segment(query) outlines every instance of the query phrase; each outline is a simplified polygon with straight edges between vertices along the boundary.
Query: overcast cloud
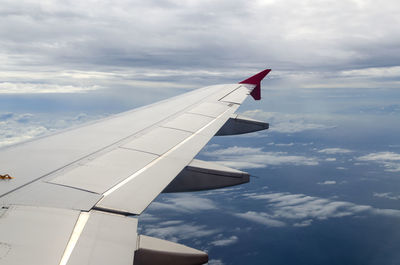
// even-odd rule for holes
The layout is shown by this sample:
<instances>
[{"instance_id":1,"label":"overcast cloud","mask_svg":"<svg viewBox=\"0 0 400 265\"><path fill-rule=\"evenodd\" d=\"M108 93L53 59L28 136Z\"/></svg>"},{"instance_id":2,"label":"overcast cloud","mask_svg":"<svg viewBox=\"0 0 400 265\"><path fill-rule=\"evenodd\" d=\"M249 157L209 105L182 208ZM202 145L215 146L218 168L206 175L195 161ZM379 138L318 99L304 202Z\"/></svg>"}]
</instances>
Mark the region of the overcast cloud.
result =
<instances>
[{"instance_id":1,"label":"overcast cloud","mask_svg":"<svg viewBox=\"0 0 400 265\"><path fill-rule=\"evenodd\" d=\"M0 6L0 77L0 93L19 93L15 90L41 90L54 93L69 90L76 92L105 88L115 88L124 85L139 85L138 81L144 82L152 80L172 87L178 83L189 85L227 81L233 81L266 67L274 68L271 78L279 83L281 75L288 85L295 83L304 88L353 86L392 87L399 85L400 34L398 27L400 20L400 7L396 0L377 5L375 1L364 0L320 1L269 0L261 1L178 1L174 0L132 1L119 0L111 1L22 1L4 0Z\"/></svg>"}]
</instances>

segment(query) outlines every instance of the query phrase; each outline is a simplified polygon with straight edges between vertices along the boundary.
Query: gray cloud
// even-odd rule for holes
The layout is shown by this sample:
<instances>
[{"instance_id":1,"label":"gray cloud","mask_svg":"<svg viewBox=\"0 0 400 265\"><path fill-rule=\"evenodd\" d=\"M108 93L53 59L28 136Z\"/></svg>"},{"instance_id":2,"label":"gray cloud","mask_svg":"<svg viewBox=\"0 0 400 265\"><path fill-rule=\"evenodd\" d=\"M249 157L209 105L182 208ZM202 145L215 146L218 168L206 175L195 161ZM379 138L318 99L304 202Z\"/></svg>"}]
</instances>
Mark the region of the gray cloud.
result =
<instances>
[{"instance_id":1,"label":"gray cloud","mask_svg":"<svg viewBox=\"0 0 400 265\"><path fill-rule=\"evenodd\" d=\"M0 75L5 76L9 86L18 88L18 84L36 84L41 73L51 73L45 78L41 78L42 85L57 84L64 90L99 87L116 88L108 74L122 74L129 70L136 74L126 77L125 84L129 84L127 79L145 81L150 77L159 82L182 83L194 85L217 82L236 81L239 76L245 76L268 65L277 70L271 76L276 82L285 79L289 83L306 88L369 85L381 87L382 83L391 87L398 84L398 71L400 34L398 30L400 8L395 0L390 0L376 9L376 2L348 0L319 3L307 1L231 1L225 0L216 2L192 1L183 3L176 0L130 1L75 2L70 0L41 2L28 0L20 1L4 0L0 8L0 33L3 37L0 42ZM75 71L87 72L97 70L99 79L86 81L85 85L79 84L80 79L71 79L60 77L60 73ZM391 73L390 79L382 79L387 71ZM152 73L162 73L152 77Z\"/></svg>"}]
</instances>

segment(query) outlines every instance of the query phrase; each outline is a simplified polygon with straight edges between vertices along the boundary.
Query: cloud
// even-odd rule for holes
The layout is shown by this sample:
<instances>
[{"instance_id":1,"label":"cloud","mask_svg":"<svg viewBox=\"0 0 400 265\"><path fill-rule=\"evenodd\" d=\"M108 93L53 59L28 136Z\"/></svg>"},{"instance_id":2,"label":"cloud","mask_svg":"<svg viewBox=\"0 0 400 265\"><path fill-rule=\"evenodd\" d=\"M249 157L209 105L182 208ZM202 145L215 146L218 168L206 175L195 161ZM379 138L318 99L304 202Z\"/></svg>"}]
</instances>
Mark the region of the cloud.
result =
<instances>
[{"instance_id":1,"label":"cloud","mask_svg":"<svg viewBox=\"0 0 400 265\"><path fill-rule=\"evenodd\" d=\"M309 157L294 155L290 155L286 152L268 152L262 151L262 148L244 147L233 146L225 149L209 150L201 153L204 155L210 157L217 162L231 167L238 168L264 168L269 166L292 165L301 166L299 165L313 166L318 165L318 160L313 157Z\"/></svg>"},{"instance_id":2,"label":"cloud","mask_svg":"<svg viewBox=\"0 0 400 265\"><path fill-rule=\"evenodd\" d=\"M31 1L16 2L11 0L5 0L1 6L2 21L0 29L4 34L12 24L14 30L7 32L7 39L2 41L2 50L8 52L2 54L3 62L8 62L12 59L22 62L39 64L45 62L75 63L80 60L89 63L123 65L155 65L164 66L169 63L180 67L195 65L195 57L200 65L224 65L223 61L237 64L245 59L260 64L267 61L282 68L292 66L318 70L317 66L333 69L344 64L363 68L371 66L371 62L375 62L374 66L384 66L393 65L398 58L396 45L399 40L396 24L398 20L396 13L399 9L395 1L388 1L378 11L372 2L365 2L361 5L353 1L347 0L339 2L329 1L323 4L291 1L259 1L251 2L240 0L233 3L229 1L210 2L194 1L182 3L176 0L143 2L137 1L105 1L97 4L94 10L90 3L83 2L78 4L72 1L52 2L41 4ZM363 73L346 71L347 75L359 75ZM243 39L249 40L244 47L242 43ZM343 22L350 20L354 23L350 25ZM370 32L379 32L378 36ZM173 33L165 36L165 32ZM58 25L56 31L53 25ZM255 30L249 32L249 27Z\"/></svg>"},{"instance_id":3,"label":"cloud","mask_svg":"<svg viewBox=\"0 0 400 265\"><path fill-rule=\"evenodd\" d=\"M215 234L220 231L216 229L210 229L203 225L197 225L189 223L187 224L183 224L166 226L160 225L145 225L143 228L143 234L150 236L153 236L159 238L176 242L181 240L204 237L209 236Z\"/></svg>"},{"instance_id":4,"label":"cloud","mask_svg":"<svg viewBox=\"0 0 400 265\"><path fill-rule=\"evenodd\" d=\"M273 145L280 147L293 146L294 144L295 143L290 143L286 144L282 143L277 143Z\"/></svg>"},{"instance_id":5,"label":"cloud","mask_svg":"<svg viewBox=\"0 0 400 265\"><path fill-rule=\"evenodd\" d=\"M326 158L325 161L332 162L336 161L336 158Z\"/></svg>"},{"instance_id":6,"label":"cloud","mask_svg":"<svg viewBox=\"0 0 400 265\"><path fill-rule=\"evenodd\" d=\"M157 217L148 213L144 213L140 215L139 214L139 219L144 222L153 222L161 220Z\"/></svg>"},{"instance_id":7,"label":"cloud","mask_svg":"<svg viewBox=\"0 0 400 265\"><path fill-rule=\"evenodd\" d=\"M317 183L320 185L332 185L336 184L336 181L331 180L327 180L327 181Z\"/></svg>"},{"instance_id":8,"label":"cloud","mask_svg":"<svg viewBox=\"0 0 400 265\"><path fill-rule=\"evenodd\" d=\"M331 129L335 127L335 126L318 123L312 121L310 117L306 115L292 114L287 114L275 112L266 112L260 109L250 110L243 113L244 116L248 116L257 119L269 121L270 125L269 131L273 132L284 133L297 133L310 130L318 130Z\"/></svg>"},{"instance_id":9,"label":"cloud","mask_svg":"<svg viewBox=\"0 0 400 265\"><path fill-rule=\"evenodd\" d=\"M380 193L374 192L373 195L374 197L383 198L389 199L392 200L400 200L400 195L392 195L394 194L390 192L384 193Z\"/></svg>"},{"instance_id":10,"label":"cloud","mask_svg":"<svg viewBox=\"0 0 400 265\"><path fill-rule=\"evenodd\" d=\"M219 260L215 259L211 259L208 261L208 265L223 265L225 264L222 260L218 259Z\"/></svg>"},{"instance_id":11,"label":"cloud","mask_svg":"<svg viewBox=\"0 0 400 265\"><path fill-rule=\"evenodd\" d=\"M190 194L170 194L169 196L163 199L163 202L153 202L149 207L149 211L164 210L170 210L180 212L195 212L202 211L218 209L214 202L209 199L200 197Z\"/></svg>"},{"instance_id":12,"label":"cloud","mask_svg":"<svg viewBox=\"0 0 400 265\"><path fill-rule=\"evenodd\" d=\"M305 220L303 221L298 223L294 223L293 226L296 227L304 227L309 226L311 225L313 220L311 219L307 219L309 220Z\"/></svg>"},{"instance_id":13,"label":"cloud","mask_svg":"<svg viewBox=\"0 0 400 265\"><path fill-rule=\"evenodd\" d=\"M11 145L45 135L76 125L95 119L102 117L101 115L88 115L81 113L74 116L59 116L55 117L35 115L30 113L13 113L7 112L5 113L0 113L0 147Z\"/></svg>"},{"instance_id":14,"label":"cloud","mask_svg":"<svg viewBox=\"0 0 400 265\"><path fill-rule=\"evenodd\" d=\"M49 132L49 129L48 129L42 125L42 122L35 121L32 114L28 113L19 114L9 113L2 113L0 116L0 146L6 146L31 139L45 134Z\"/></svg>"},{"instance_id":15,"label":"cloud","mask_svg":"<svg viewBox=\"0 0 400 265\"><path fill-rule=\"evenodd\" d=\"M20 83L2 82L4 83L0 83L0 94L26 94L49 93L81 93L96 90L101 88L95 85L83 87L81 87L70 85L45 84Z\"/></svg>"},{"instance_id":16,"label":"cloud","mask_svg":"<svg viewBox=\"0 0 400 265\"><path fill-rule=\"evenodd\" d=\"M228 246L234 244L238 242L238 237L236 236L231 236L231 237L224 239L219 239L212 242L210 244L215 246L222 247Z\"/></svg>"},{"instance_id":17,"label":"cloud","mask_svg":"<svg viewBox=\"0 0 400 265\"><path fill-rule=\"evenodd\" d=\"M236 216L258 223L268 226L273 226L274 222L279 222L276 224L291 224L294 226L299 227L311 225L314 220L324 220L332 218L338 218L363 214L370 214L383 215L393 217L400 217L400 211L392 209L381 209L366 205L359 205L354 203L342 201L335 201L328 199L309 196L302 194L278 193L256 194L258 193L250 193L242 195L247 198L257 200L262 200L267 202L265 212L255 212L251 211L245 214L236 214Z\"/></svg>"},{"instance_id":18,"label":"cloud","mask_svg":"<svg viewBox=\"0 0 400 265\"><path fill-rule=\"evenodd\" d=\"M358 159L356 160L370 162L374 162L379 164L386 168L385 170L389 172L400 172L400 154L392 152L379 152L375 153L371 153L367 155L356 158Z\"/></svg>"},{"instance_id":19,"label":"cloud","mask_svg":"<svg viewBox=\"0 0 400 265\"><path fill-rule=\"evenodd\" d=\"M266 213L255 212L253 211L249 211L245 213L239 213L233 214L236 216L250 221L264 225L270 227L282 227L286 225L284 222L275 219Z\"/></svg>"},{"instance_id":20,"label":"cloud","mask_svg":"<svg viewBox=\"0 0 400 265\"><path fill-rule=\"evenodd\" d=\"M348 149L342 148L325 148L327 149L323 149L318 151L319 153L330 154L342 154L351 153L352 151Z\"/></svg>"},{"instance_id":21,"label":"cloud","mask_svg":"<svg viewBox=\"0 0 400 265\"><path fill-rule=\"evenodd\" d=\"M119 0L98 2L93 10L91 2L55 1L45 3L28 0L23 1L3 0L0 9L0 34L7 37L0 42L0 77L9 83L8 93L27 90L36 93L45 92L47 87L53 92L80 92L98 88L116 88L122 84L140 86L132 81L148 82L151 78L165 88L180 84L190 85L229 81L237 81L238 76L245 76L265 67L266 62L274 67L273 80L277 87L282 85L283 79L287 80L289 89L342 87L385 86L398 87L400 35L397 28L399 7L395 0L385 1L385 5L377 9L373 2L337 1L330 0L322 4L300 1L227 1L190 1L183 3L177 0L163 1L129 1ZM321 124L279 124L277 130L291 132L306 129L322 129ZM155 88L157 83L149 83ZM352 21L351 25L344 21Z\"/></svg>"}]
</instances>

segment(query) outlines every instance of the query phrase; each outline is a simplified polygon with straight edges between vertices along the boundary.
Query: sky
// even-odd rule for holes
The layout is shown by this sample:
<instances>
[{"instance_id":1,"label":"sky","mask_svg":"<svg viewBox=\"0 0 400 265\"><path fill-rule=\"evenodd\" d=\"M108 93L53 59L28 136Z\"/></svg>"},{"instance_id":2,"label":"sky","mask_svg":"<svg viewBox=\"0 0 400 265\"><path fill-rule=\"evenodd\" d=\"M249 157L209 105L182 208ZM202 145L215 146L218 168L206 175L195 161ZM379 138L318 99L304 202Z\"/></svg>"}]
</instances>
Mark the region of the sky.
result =
<instances>
[{"instance_id":1,"label":"sky","mask_svg":"<svg viewBox=\"0 0 400 265\"><path fill-rule=\"evenodd\" d=\"M400 196L400 141L400 4L396 1L340 1L157 1L22 1L2 0L0 6L0 147L27 140L183 93L207 85L238 82L266 68L273 70L262 83L262 101L247 99L239 110L241 114L271 123L269 131L240 136L215 137L199 155L200 159L214 161L249 172L253 176L250 183L234 188L198 193L161 195L141 218L141 232L209 251L212 265L251 264L398 264L400 257L396 252L399 246Z\"/></svg>"}]
</instances>

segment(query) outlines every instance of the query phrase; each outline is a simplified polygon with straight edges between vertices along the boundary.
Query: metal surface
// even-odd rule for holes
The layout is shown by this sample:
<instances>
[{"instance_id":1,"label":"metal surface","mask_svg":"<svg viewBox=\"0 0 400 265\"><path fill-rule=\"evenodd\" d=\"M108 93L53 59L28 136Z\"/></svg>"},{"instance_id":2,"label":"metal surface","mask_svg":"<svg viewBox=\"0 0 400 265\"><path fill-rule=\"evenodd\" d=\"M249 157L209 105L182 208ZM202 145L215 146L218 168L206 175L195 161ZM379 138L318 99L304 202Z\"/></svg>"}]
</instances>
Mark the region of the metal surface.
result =
<instances>
[{"instance_id":1,"label":"metal surface","mask_svg":"<svg viewBox=\"0 0 400 265\"><path fill-rule=\"evenodd\" d=\"M248 88L244 86L240 86L240 87L228 94L220 99L220 101L225 102L231 103L240 104L244 101L249 94L250 92Z\"/></svg>"},{"instance_id":2,"label":"metal surface","mask_svg":"<svg viewBox=\"0 0 400 265\"><path fill-rule=\"evenodd\" d=\"M151 154L122 148L118 148L84 164L80 164L68 171L64 172L49 182L51 183L63 185L85 190L101 194L136 172L158 157L158 156Z\"/></svg>"},{"instance_id":3,"label":"metal surface","mask_svg":"<svg viewBox=\"0 0 400 265\"><path fill-rule=\"evenodd\" d=\"M31 141L0 149L1 175L9 174L13 179L2 180L0 187L0 265L11 265L28 264L37 265L102 264L132 264L133 251L137 249L136 232L137 221L123 215L140 214L193 159L196 155L227 121L254 87L260 84L233 84L205 87L174 98ZM161 241L144 239L139 245L135 264L200 264L207 261L207 254L192 249L179 247ZM203 166L193 161L192 167L198 174L210 177L211 171L220 176L246 176L241 173L214 165ZM261 74L254 77L247 80L259 82ZM217 181L218 186L224 181Z\"/></svg>"},{"instance_id":4,"label":"metal surface","mask_svg":"<svg viewBox=\"0 0 400 265\"><path fill-rule=\"evenodd\" d=\"M228 88L223 86L212 86L193 91L177 97L137 109L126 112L95 122L91 123L31 141L0 149L0 156L1 174L7 173L15 178L10 181L3 181L0 187L0 196L12 191L26 184L34 181L66 166L70 164L75 163L84 158L107 147L111 146L148 128L162 122L171 117L181 113L192 105L197 104L207 97L213 97L215 93L223 92Z\"/></svg>"},{"instance_id":5,"label":"metal surface","mask_svg":"<svg viewBox=\"0 0 400 265\"><path fill-rule=\"evenodd\" d=\"M130 142L123 145L124 148L130 148L130 149L143 151L159 155L163 154L184 140L192 134L192 133L175 129L169 128L158 127L146 134L139 137L135 139Z\"/></svg>"},{"instance_id":6,"label":"metal surface","mask_svg":"<svg viewBox=\"0 0 400 265\"><path fill-rule=\"evenodd\" d=\"M178 176L164 189L163 193L176 192L183 192L205 190L214 189L237 185L249 182L249 174L245 172L223 166L219 164L194 159Z\"/></svg>"},{"instance_id":7,"label":"metal surface","mask_svg":"<svg viewBox=\"0 0 400 265\"><path fill-rule=\"evenodd\" d=\"M215 117L214 118L218 116L229 108L230 107L226 104L220 103L221 102L215 103L205 102L195 107L188 112L191 113L203 115L211 117Z\"/></svg>"},{"instance_id":8,"label":"metal surface","mask_svg":"<svg viewBox=\"0 0 400 265\"><path fill-rule=\"evenodd\" d=\"M102 195L101 195L72 188L39 181L0 198L0 205L25 205L36 206L51 207L81 210L88 211L101 199ZM0 236L0 242L1 240L1 234Z\"/></svg>"},{"instance_id":9,"label":"metal surface","mask_svg":"<svg viewBox=\"0 0 400 265\"><path fill-rule=\"evenodd\" d=\"M213 120L213 118L201 115L189 113L184 113L176 118L164 124L163 123L163 127L172 128L191 132L195 132Z\"/></svg>"},{"instance_id":10,"label":"metal surface","mask_svg":"<svg viewBox=\"0 0 400 265\"><path fill-rule=\"evenodd\" d=\"M3 256L0 259L0 264L5 265L19 265L23 264L38 265L55 265L59 263L75 224L79 214L79 211L60 209L39 207L17 206L13 206L8 209L4 209L0 210L0 245L7 246L8 250L2 252Z\"/></svg>"},{"instance_id":11,"label":"metal surface","mask_svg":"<svg viewBox=\"0 0 400 265\"><path fill-rule=\"evenodd\" d=\"M235 114L224 124L216 134L216 136L231 135L243 134L248 133L254 132L262 130L265 130L269 128L269 124L261 121L259 121L249 118Z\"/></svg>"},{"instance_id":12,"label":"metal surface","mask_svg":"<svg viewBox=\"0 0 400 265\"><path fill-rule=\"evenodd\" d=\"M135 265L152 265L156 264L161 265L179 265L184 264L188 265L203 264L208 262L208 255L204 252L179 244L172 242L151 237L140 235L139 238L138 250L135 253Z\"/></svg>"},{"instance_id":13,"label":"metal surface","mask_svg":"<svg viewBox=\"0 0 400 265\"><path fill-rule=\"evenodd\" d=\"M128 217L94 211L90 211L90 216L77 242L66 265L107 265L111 264L116 265L133 265L134 254L137 244L137 219Z\"/></svg>"},{"instance_id":14,"label":"metal surface","mask_svg":"<svg viewBox=\"0 0 400 265\"><path fill-rule=\"evenodd\" d=\"M141 214L147 207L181 171L205 145L238 107L237 105L230 107L227 111L204 126L194 134L154 161L137 173L128 178L125 182L119 184L103 195L106 195L97 203L96 207L103 209L124 212L134 214Z\"/></svg>"}]
</instances>

